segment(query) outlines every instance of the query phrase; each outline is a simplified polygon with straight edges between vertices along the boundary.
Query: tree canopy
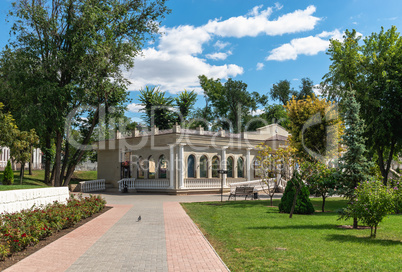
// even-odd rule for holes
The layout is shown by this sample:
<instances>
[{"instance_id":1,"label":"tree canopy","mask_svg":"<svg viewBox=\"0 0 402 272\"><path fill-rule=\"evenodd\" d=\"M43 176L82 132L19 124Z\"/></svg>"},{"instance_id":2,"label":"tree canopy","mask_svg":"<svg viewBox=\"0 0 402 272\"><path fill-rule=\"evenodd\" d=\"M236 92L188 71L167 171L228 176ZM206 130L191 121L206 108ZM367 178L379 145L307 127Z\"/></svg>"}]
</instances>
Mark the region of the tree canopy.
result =
<instances>
[{"instance_id":1,"label":"tree canopy","mask_svg":"<svg viewBox=\"0 0 402 272\"><path fill-rule=\"evenodd\" d=\"M364 136L366 137L366 145L370 153L371 157L375 159L381 171L384 183L386 185L391 163L394 155L401 150L402 142L402 77L400 72L402 68L402 39L395 26L387 30L381 29L380 33L374 33L364 38L362 43L358 43L361 39L355 30L351 31L346 30L343 41L331 40L329 49L327 53L330 57L331 63L329 71L323 78L323 92L329 99L339 101L342 111L346 111L345 102L349 99L347 92L350 88L356 91L355 98L361 107L360 114L366 125Z\"/></svg>"}]
</instances>

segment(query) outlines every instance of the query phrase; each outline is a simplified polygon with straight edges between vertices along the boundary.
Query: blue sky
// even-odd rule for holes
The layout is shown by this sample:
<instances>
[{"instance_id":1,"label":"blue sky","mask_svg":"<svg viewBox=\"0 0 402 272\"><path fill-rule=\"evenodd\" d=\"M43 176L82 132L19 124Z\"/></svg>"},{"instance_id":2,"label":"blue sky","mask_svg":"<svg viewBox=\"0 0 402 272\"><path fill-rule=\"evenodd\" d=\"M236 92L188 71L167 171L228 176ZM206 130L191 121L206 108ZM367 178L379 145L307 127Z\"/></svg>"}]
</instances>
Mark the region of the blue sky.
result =
<instances>
[{"instance_id":1,"label":"blue sky","mask_svg":"<svg viewBox=\"0 0 402 272\"><path fill-rule=\"evenodd\" d=\"M154 43L147 43L143 51L143 56L136 59L134 69L127 71L126 75L132 83L130 87L130 96L133 100L127 115L136 119L141 116L137 97L140 89L147 85L157 85L170 96L184 90L195 90L200 93L197 106L203 106L204 102L198 82L198 75L204 74L209 77L225 79L229 77L248 83L248 90L266 94L275 82L285 79L289 79L297 90L302 77L309 77L318 85L330 64L329 57L325 54L330 38L341 39L345 29L355 29L365 37L373 32L379 32L382 26L387 29L393 24L402 32L402 0L386 0L382 1L366 0L269 1L219 0L171 0L166 3L173 10L162 22L163 35L157 36ZM10 25L5 23L5 17L11 1L4 0L0 1L0 46L2 47L7 43Z\"/></svg>"}]
</instances>

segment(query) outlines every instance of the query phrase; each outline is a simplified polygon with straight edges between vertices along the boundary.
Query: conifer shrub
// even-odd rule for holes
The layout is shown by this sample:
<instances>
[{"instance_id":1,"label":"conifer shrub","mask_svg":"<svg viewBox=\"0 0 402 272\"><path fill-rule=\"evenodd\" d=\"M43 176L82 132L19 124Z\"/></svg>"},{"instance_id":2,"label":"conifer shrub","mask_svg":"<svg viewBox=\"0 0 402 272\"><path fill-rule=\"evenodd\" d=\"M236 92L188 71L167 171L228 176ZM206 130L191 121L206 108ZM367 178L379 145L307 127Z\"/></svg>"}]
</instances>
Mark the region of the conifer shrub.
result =
<instances>
[{"instance_id":1,"label":"conifer shrub","mask_svg":"<svg viewBox=\"0 0 402 272\"><path fill-rule=\"evenodd\" d=\"M307 187L303 185L297 197L296 206L295 204L294 214L311 214L315 211L313 206L309 198L310 193ZM290 213L293 204L294 196L296 192L295 182L297 182L294 176L287 184L279 206L279 211L283 213Z\"/></svg>"},{"instance_id":2,"label":"conifer shrub","mask_svg":"<svg viewBox=\"0 0 402 272\"><path fill-rule=\"evenodd\" d=\"M5 185L12 185L14 181L14 174L12 169L11 166L10 160L8 160L7 165L4 171L2 184Z\"/></svg>"}]
</instances>

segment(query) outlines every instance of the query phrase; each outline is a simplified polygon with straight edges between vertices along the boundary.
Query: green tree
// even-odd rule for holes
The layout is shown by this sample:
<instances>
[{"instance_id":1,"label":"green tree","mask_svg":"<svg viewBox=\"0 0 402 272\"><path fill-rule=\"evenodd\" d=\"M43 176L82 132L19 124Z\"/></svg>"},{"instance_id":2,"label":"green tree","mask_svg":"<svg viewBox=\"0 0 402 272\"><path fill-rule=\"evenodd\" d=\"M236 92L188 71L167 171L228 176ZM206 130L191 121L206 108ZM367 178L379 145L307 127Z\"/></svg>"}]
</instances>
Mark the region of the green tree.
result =
<instances>
[{"instance_id":1,"label":"green tree","mask_svg":"<svg viewBox=\"0 0 402 272\"><path fill-rule=\"evenodd\" d=\"M140 110L144 112L144 118L149 127L155 126L154 125L160 129L167 129L172 127L176 118L173 112L172 113L174 99L170 97L165 97L165 93L155 87L151 88L147 87L140 91L139 100L143 106L142 110Z\"/></svg>"},{"instance_id":2,"label":"green tree","mask_svg":"<svg viewBox=\"0 0 402 272\"><path fill-rule=\"evenodd\" d=\"M5 185L12 185L14 181L14 174L11 165L10 160L8 160L7 163L5 170L4 170L2 183Z\"/></svg>"},{"instance_id":3,"label":"green tree","mask_svg":"<svg viewBox=\"0 0 402 272\"><path fill-rule=\"evenodd\" d=\"M360 110L360 106L356 100L354 91L350 90L347 94L348 94L349 99L344 101L346 110L344 114L345 132L342 136L342 141L347 149L341 158L339 164L341 174L342 172L342 177L338 186L338 191L349 199L353 199L355 196L355 189L359 183L363 182L369 179L369 172L372 165L367 159L365 155L366 151L364 133L364 121L361 119L359 114ZM355 217L353 227L357 229L357 217Z\"/></svg>"},{"instance_id":4,"label":"green tree","mask_svg":"<svg viewBox=\"0 0 402 272\"><path fill-rule=\"evenodd\" d=\"M313 194L318 197L322 197L322 212L326 211L325 210L325 202L327 197L337 193L336 189L338 174L337 168L331 168L326 165L322 163L318 162L319 163L314 163L314 167L312 175L307 179L308 188L311 194Z\"/></svg>"},{"instance_id":5,"label":"green tree","mask_svg":"<svg viewBox=\"0 0 402 272\"><path fill-rule=\"evenodd\" d=\"M188 117L189 117L190 111L193 107L197 100L197 95L194 91L190 91L184 90L183 92L179 93L178 97L175 98L176 106L178 107L180 114L180 116L178 116L177 122L180 123L187 121Z\"/></svg>"},{"instance_id":6,"label":"green tree","mask_svg":"<svg viewBox=\"0 0 402 272\"><path fill-rule=\"evenodd\" d=\"M256 92L251 93L247 91L247 85L241 81L237 81L230 78L223 84L220 81L220 79L209 79L204 75L199 76L200 84L203 89L205 97L206 97L207 105L212 107L213 116L218 119L221 119L218 122L219 126L226 130L231 130L236 133L244 130L249 119L252 114L257 108L258 104L265 103L267 99L266 96L261 96Z\"/></svg>"},{"instance_id":7,"label":"green tree","mask_svg":"<svg viewBox=\"0 0 402 272\"><path fill-rule=\"evenodd\" d=\"M15 124L14 125L14 120L11 114L7 113L3 113L3 109L4 105L0 101L0 146L10 146L13 140L15 132L17 128Z\"/></svg>"},{"instance_id":8,"label":"green tree","mask_svg":"<svg viewBox=\"0 0 402 272\"><path fill-rule=\"evenodd\" d=\"M78 0L51 0L35 1L17 0L13 5L13 11L9 13L14 23L11 33L15 34L10 45L3 53L0 67L2 80L7 86L0 97L12 112L24 130L35 128L41 139L41 147L46 155L46 181L49 181L50 167L53 160L51 151L53 143L56 150L54 160L54 186L68 185L76 165L85 155L88 150L81 148L72 149L70 144L62 144L66 139L65 122L70 112L78 107L84 107L71 117L88 116L85 122L76 123L80 126L79 131L85 133L80 139L80 144L87 145L91 143L94 130L98 124L101 111L108 113L111 107L119 108L121 113L127 100L127 88L128 82L124 77L123 68L130 69L134 64L134 57L138 55L146 39L158 32L159 21L168 11L164 0L146 1L133 0L121 1L116 0L106 1ZM62 152L67 159L62 162Z\"/></svg>"},{"instance_id":9,"label":"green tree","mask_svg":"<svg viewBox=\"0 0 402 272\"><path fill-rule=\"evenodd\" d=\"M402 78L400 74L402 66L402 38L394 25L388 30L381 29L380 33L374 33L364 39L363 44L359 45L359 38L355 29L351 32L347 30L343 41L331 40L330 48L327 53L332 61L328 72L324 77L324 92L329 99L340 101L344 112L347 108L344 103L349 99L348 93L349 87L356 91L355 98L361 106L360 114L366 125L365 132L367 147L372 158L375 154L383 179L383 183L387 185L388 175L394 155L401 150L402 144L402 102Z\"/></svg>"},{"instance_id":10,"label":"green tree","mask_svg":"<svg viewBox=\"0 0 402 272\"><path fill-rule=\"evenodd\" d=\"M284 106L292 97L292 96L297 94L297 92L292 88L289 80L281 80L277 83L272 85L274 86L270 89L270 97L274 100L279 100Z\"/></svg>"},{"instance_id":11,"label":"green tree","mask_svg":"<svg viewBox=\"0 0 402 272\"><path fill-rule=\"evenodd\" d=\"M21 131L17 130L14 137L15 137L10 147L10 156L13 157L14 161L20 164L20 182L21 186L24 176L24 170L26 162L31 161L31 147L37 144L39 140L38 136L36 134L34 128L30 131Z\"/></svg>"},{"instance_id":12,"label":"green tree","mask_svg":"<svg viewBox=\"0 0 402 272\"><path fill-rule=\"evenodd\" d=\"M297 94L297 98L300 99L304 99L309 96L313 96L314 95L313 86L314 86L313 81L309 78L302 78L301 81L300 90Z\"/></svg>"},{"instance_id":13,"label":"green tree","mask_svg":"<svg viewBox=\"0 0 402 272\"><path fill-rule=\"evenodd\" d=\"M287 113L286 110L283 105L275 104L271 105L269 105L265 106L264 111L260 116L262 118L267 121L268 124L277 123L284 127L286 129L290 128L289 127L289 118Z\"/></svg>"}]
</instances>

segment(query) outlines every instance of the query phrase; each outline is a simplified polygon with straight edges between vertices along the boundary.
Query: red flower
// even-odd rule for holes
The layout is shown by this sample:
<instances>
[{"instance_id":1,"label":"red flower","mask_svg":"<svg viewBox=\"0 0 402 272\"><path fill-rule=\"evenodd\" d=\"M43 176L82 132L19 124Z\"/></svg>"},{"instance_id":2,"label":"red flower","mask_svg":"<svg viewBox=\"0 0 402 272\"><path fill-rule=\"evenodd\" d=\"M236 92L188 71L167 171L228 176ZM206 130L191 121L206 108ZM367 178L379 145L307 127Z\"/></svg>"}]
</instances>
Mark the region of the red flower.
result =
<instances>
[{"instance_id":1,"label":"red flower","mask_svg":"<svg viewBox=\"0 0 402 272\"><path fill-rule=\"evenodd\" d=\"M19 242L18 238L17 240L14 240L14 242Z\"/></svg>"},{"instance_id":2,"label":"red flower","mask_svg":"<svg viewBox=\"0 0 402 272\"><path fill-rule=\"evenodd\" d=\"M24 233L20 236L22 237L26 237L27 236L26 233Z\"/></svg>"}]
</instances>

